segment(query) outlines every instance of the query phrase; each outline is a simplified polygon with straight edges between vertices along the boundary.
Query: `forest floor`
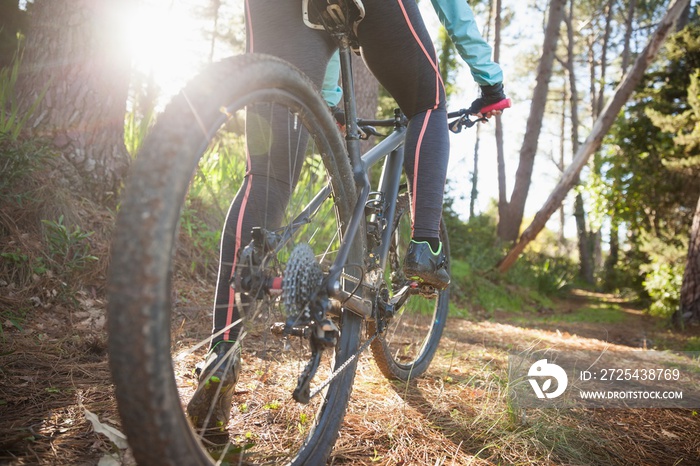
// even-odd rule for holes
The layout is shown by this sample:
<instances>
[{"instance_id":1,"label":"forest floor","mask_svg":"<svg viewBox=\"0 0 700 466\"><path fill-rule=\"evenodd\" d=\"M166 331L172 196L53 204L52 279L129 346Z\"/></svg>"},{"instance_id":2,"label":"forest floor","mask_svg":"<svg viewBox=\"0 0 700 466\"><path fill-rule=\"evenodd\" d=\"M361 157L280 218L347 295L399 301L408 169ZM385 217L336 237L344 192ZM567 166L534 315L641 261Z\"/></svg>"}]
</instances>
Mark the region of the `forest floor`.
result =
<instances>
[{"instance_id":1,"label":"forest floor","mask_svg":"<svg viewBox=\"0 0 700 466\"><path fill-rule=\"evenodd\" d=\"M334 464L439 465L498 464L575 465L595 464L640 465L700 465L700 414L690 409L515 409L508 402L504 388L509 352L543 347L561 350L621 351L651 347L675 351L697 349L700 332L673 333L660 322L613 296L575 290L546 310L524 314L502 313L481 316L475 311L470 319L450 319L438 353L428 373L416 382L402 385L387 382L368 356L361 359L351 404L330 462ZM106 356L104 302L93 295L79 293L70 306L37 307L25 316L21 325L8 319L0 325L0 465L58 465L133 464L128 451L119 449L119 424ZM98 430L111 429L111 440Z\"/></svg>"}]
</instances>

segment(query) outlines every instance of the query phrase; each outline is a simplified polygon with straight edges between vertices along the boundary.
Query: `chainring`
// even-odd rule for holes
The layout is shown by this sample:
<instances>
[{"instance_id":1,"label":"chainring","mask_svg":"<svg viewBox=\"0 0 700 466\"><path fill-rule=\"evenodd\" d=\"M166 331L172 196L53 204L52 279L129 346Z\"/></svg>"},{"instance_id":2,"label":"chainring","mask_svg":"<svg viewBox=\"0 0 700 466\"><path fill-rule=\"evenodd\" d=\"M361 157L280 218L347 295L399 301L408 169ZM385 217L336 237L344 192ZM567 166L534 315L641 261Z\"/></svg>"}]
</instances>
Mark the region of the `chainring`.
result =
<instances>
[{"instance_id":1,"label":"chainring","mask_svg":"<svg viewBox=\"0 0 700 466\"><path fill-rule=\"evenodd\" d=\"M299 243L293 248L286 266L282 286L282 298L288 325L293 326L303 325L310 322L312 318L309 303L317 294L323 279L323 272L311 247L305 243Z\"/></svg>"}]
</instances>

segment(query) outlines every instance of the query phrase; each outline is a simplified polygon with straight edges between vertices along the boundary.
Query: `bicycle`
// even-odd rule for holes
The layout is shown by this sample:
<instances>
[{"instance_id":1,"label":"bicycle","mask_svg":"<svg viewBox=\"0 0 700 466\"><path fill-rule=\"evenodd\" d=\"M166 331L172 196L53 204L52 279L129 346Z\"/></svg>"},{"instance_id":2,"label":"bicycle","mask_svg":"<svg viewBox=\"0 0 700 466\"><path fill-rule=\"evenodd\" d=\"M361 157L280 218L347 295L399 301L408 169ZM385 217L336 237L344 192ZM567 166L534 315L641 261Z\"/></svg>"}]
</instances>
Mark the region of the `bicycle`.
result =
<instances>
[{"instance_id":1,"label":"bicycle","mask_svg":"<svg viewBox=\"0 0 700 466\"><path fill-rule=\"evenodd\" d=\"M108 326L110 363L123 428L139 464L239 464L264 463L323 464L334 446L348 405L359 356L369 347L380 370L386 377L406 381L425 373L436 351L448 313L449 289L441 291L416 284L402 275L402 254L410 238L410 219L406 186L401 181L406 120L398 111L388 120L358 120L355 110L350 51L344 30L332 31L339 37L347 127L345 142L327 106L309 80L287 63L269 56L246 55L221 61L192 81L168 106L145 141L134 164L118 216L109 280ZM242 354L242 372L234 399L235 411L228 429L239 435L223 446L213 446L188 423L183 407L194 390L195 378L188 372L201 357L211 334L196 326L213 293L207 292L200 308L197 293L188 290L181 277L187 266L178 255L177 241L188 239L177 227L221 227L224 218L211 219L212 211L224 213L233 193L226 178L212 178L214 165L233 164L231 154L266 157L273 140L272 122L286 126L288 160L296 166L284 218L274 224L257 224L249 244L241 244L231 283L242 309L237 347ZM449 115L453 132L475 123L464 109ZM384 139L362 156L359 141L374 134ZM371 167L384 162L376 190L371 189ZM449 258L449 243L443 221L440 237ZM389 134L381 136L376 127L391 127Z\"/></svg>"}]
</instances>

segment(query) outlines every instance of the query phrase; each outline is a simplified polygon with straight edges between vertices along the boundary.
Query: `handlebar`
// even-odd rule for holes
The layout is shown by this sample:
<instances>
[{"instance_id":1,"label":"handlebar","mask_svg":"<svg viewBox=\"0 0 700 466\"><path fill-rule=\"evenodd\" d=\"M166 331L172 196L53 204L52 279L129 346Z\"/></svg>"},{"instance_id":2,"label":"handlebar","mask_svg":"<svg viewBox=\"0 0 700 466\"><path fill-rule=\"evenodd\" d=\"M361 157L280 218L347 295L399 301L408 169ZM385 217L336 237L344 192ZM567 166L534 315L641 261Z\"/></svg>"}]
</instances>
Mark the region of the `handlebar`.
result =
<instances>
[{"instance_id":1,"label":"handlebar","mask_svg":"<svg viewBox=\"0 0 700 466\"><path fill-rule=\"evenodd\" d=\"M469 118L472 113L467 109L462 109L452 112L448 112L447 118L453 120L447 124L449 128L453 133L459 133L464 128L470 128L479 122L485 122L489 119L483 116L474 120ZM373 135L377 136L381 135L373 127L393 127L397 125L407 125L407 118L402 114L392 119L374 120L358 119L358 126L368 135ZM512 103L510 99L505 99L501 101L485 107L481 109L480 113L485 114L489 112L503 110L511 107Z\"/></svg>"}]
</instances>

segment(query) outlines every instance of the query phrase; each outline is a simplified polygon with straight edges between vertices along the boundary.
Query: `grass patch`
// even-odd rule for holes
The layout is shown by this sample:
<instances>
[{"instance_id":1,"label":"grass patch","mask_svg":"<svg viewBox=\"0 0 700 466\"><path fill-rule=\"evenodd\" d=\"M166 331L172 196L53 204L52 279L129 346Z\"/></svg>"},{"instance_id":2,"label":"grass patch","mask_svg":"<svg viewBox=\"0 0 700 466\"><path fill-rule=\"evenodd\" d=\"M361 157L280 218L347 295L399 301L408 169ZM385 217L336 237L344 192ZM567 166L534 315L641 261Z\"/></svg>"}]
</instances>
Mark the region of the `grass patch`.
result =
<instances>
[{"instance_id":1,"label":"grass patch","mask_svg":"<svg viewBox=\"0 0 700 466\"><path fill-rule=\"evenodd\" d=\"M696 336L692 337L689 337L686 341L684 347L684 351L693 352L700 352L700 337Z\"/></svg>"},{"instance_id":2,"label":"grass patch","mask_svg":"<svg viewBox=\"0 0 700 466\"><path fill-rule=\"evenodd\" d=\"M545 318L546 321L554 323L583 323L606 324L616 324L621 323L628 319L628 315L617 305L608 303L589 306L581 308L569 313L555 314Z\"/></svg>"},{"instance_id":3,"label":"grass patch","mask_svg":"<svg viewBox=\"0 0 700 466\"><path fill-rule=\"evenodd\" d=\"M510 292L500 285L483 274L475 271L466 260L452 259L452 302L456 301L463 307L474 305L488 312L500 309L517 312L522 310L525 304L518 294Z\"/></svg>"},{"instance_id":4,"label":"grass patch","mask_svg":"<svg viewBox=\"0 0 700 466\"><path fill-rule=\"evenodd\" d=\"M369 464L366 447L361 455L353 445L352 439L372 439L373 463L385 465L393 464L520 465L543 464L619 464L601 444L605 443L596 427L581 421L581 413L570 410L519 410L508 397L508 350L491 346L473 346L447 336L428 374L409 384L399 382L379 383L373 379L379 376L365 370L358 371L354 395L361 403L350 407L344 431L334 453L336 464Z\"/></svg>"},{"instance_id":5,"label":"grass patch","mask_svg":"<svg viewBox=\"0 0 700 466\"><path fill-rule=\"evenodd\" d=\"M493 269L506 250L497 237L495 216L486 214L475 217L465 224L450 212L449 205L444 214L451 241L451 259L452 289L451 300L458 302L461 307L473 308L492 316L495 311L504 311L514 314L554 307L552 297L560 295L570 287L578 271L568 256L551 256L537 250L528 250L508 273L500 274Z\"/></svg>"}]
</instances>

